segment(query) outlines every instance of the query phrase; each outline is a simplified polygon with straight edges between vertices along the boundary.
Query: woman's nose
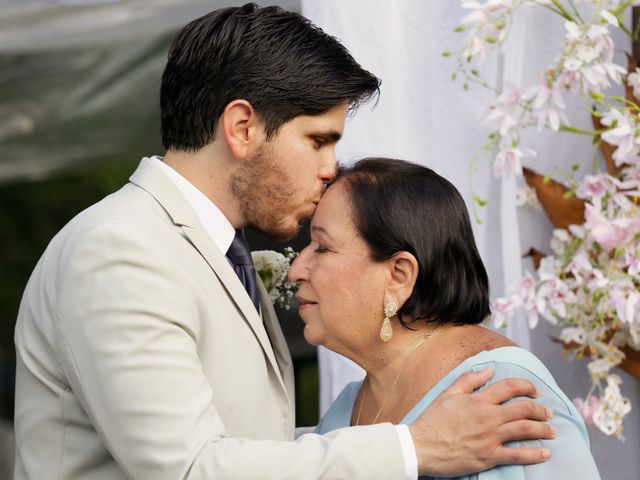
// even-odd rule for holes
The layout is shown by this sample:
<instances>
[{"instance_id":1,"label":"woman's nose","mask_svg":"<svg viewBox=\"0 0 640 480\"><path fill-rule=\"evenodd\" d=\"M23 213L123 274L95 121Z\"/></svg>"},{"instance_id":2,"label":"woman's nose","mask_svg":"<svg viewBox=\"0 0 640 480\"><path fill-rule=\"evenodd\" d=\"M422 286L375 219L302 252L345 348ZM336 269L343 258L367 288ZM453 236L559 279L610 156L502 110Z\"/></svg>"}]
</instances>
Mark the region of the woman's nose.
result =
<instances>
[{"instance_id":1,"label":"woman's nose","mask_svg":"<svg viewBox=\"0 0 640 480\"><path fill-rule=\"evenodd\" d=\"M306 247L296 258L290 268L288 273L288 277L291 282L296 283L300 283L306 280L308 275L308 269L306 265Z\"/></svg>"}]
</instances>

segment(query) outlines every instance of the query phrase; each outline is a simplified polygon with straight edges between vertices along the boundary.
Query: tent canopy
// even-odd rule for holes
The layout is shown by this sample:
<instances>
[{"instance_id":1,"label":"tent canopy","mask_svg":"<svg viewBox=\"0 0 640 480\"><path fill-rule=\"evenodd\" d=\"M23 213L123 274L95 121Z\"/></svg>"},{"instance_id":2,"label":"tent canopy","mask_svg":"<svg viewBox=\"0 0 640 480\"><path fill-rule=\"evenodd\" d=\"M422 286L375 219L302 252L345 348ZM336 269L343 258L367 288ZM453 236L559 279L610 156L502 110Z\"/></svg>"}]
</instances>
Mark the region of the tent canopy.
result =
<instances>
[{"instance_id":1,"label":"tent canopy","mask_svg":"<svg viewBox=\"0 0 640 480\"><path fill-rule=\"evenodd\" d=\"M0 164L0 184L22 178L41 178L62 170L108 159L135 156L160 152L158 97L159 81L166 59L167 48L175 32L191 20L219 7L245 4L243 1L165 0L75 0L46 1L0 0ZM299 11L299 0L260 2L260 4L277 4L287 9Z\"/></svg>"}]
</instances>

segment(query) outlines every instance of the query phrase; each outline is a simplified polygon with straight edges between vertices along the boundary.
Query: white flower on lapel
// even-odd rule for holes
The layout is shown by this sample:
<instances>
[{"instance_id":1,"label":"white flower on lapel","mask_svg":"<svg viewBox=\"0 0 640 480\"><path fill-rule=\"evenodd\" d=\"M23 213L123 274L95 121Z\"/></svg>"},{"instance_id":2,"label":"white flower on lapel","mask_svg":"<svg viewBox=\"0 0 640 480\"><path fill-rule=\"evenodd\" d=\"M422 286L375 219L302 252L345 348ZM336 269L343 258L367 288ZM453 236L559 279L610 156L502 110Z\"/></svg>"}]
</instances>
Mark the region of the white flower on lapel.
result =
<instances>
[{"instance_id":1,"label":"white flower on lapel","mask_svg":"<svg viewBox=\"0 0 640 480\"><path fill-rule=\"evenodd\" d=\"M296 287L295 283L290 282L287 275L293 260L298 254L290 247L285 247L284 254L271 250L252 251L252 256L255 268L263 283L268 293L273 304L285 309L289 309L291 300L295 291Z\"/></svg>"}]
</instances>

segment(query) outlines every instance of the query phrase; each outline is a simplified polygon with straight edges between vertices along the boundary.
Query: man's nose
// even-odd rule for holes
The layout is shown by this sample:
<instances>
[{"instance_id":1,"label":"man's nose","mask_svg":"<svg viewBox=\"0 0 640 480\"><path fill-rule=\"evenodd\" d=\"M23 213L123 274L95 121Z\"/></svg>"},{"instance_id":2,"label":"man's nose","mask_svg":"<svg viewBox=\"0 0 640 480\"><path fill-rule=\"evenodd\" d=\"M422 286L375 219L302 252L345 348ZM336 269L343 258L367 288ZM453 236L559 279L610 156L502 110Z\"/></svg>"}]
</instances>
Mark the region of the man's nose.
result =
<instances>
[{"instance_id":1,"label":"man's nose","mask_svg":"<svg viewBox=\"0 0 640 480\"><path fill-rule=\"evenodd\" d=\"M321 166L319 170L319 176L324 183L328 184L332 183L335 179L337 175L337 161L334 148L330 148L327 153L326 158L324 158Z\"/></svg>"}]
</instances>

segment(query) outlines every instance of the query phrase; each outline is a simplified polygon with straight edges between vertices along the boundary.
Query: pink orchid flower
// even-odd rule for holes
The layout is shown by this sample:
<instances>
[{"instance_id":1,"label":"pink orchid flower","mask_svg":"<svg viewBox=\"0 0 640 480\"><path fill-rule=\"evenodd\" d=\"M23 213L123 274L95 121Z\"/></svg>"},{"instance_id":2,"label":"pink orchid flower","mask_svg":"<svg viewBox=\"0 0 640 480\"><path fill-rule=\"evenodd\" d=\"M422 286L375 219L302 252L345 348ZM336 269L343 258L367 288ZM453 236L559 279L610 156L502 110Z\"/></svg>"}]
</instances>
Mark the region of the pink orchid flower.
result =
<instances>
[{"instance_id":1,"label":"pink orchid flower","mask_svg":"<svg viewBox=\"0 0 640 480\"><path fill-rule=\"evenodd\" d=\"M594 425L593 416L599 406L599 400L593 395L589 395L586 400L578 397L573 399L573 403L587 425Z\"/></svg>"}]
</instances>

